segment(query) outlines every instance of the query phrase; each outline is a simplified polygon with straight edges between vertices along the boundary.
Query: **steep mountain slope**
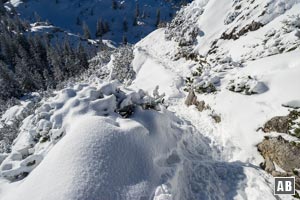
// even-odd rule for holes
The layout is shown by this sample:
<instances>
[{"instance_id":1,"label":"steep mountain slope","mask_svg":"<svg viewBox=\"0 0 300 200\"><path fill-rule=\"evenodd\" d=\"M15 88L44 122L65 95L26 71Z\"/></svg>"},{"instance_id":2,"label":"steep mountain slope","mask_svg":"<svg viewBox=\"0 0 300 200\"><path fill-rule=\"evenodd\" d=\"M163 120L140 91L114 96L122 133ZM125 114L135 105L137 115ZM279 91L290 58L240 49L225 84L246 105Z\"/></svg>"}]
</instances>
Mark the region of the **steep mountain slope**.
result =
<instances>
[{"instance_id":1,"label":"steep mountain slope","mask_svg":"<svg viewBox=\"0 0 300 200\"><path fill-rule=\"evenodd\" d=\"M22 17L34 22L39 21L49 21L56 26L73 33L82 33L82 27L85 22L90 29L92 38L96 38L95 34L98 32L98 38L102 34L104 39L108 39L117 42L117 43L122 42L122 38L126 37L129 42L134 43L156 28L157 23L170 21L172 17L179 8L181 4L189 1L180 1L176 0L168 1L163 0L139 1L128 1L106 0L100 1L96 0L76 1L65 0L49 1L46 0L32 1L11 0L6 6L15 7ZM100 20L99 27L97 30L97 21Z\"/></svg>"},{"instance_id":2,"label":"steep mountain slope","mask_svg":"<svg viewBox=\"0 0 300 200\"><path fill-rule=\"evenodd\" d=\"M261 172L254 166L259 166L261 162L269 162L263 160L258 151L256 145L264 139L265 134L257 129L274 116L284 116L289 113L290 109L282 106L288 102L298 102L300 98L298 90L300 69L299 53L300 48L299 25L299 1L205 1L199 0L192 3L180 12L167 29L155 31L146 38L136 45L135 65L138 72L134 85L147 90L158 84L162 84L161 91L166 91L170 98L170 104L169 108L185 119L190 120L195 127L217 144L221 151L223 159L227 161L240 161L254 167L258 171L246 174L248 183L244 196L237 198L261 199L261 193L256 189L258 186L250 181L261 176ZM197 106L190 108L182 107L184 101L180 97L184 96L184 91L194 90L199 100L193 103ZM276 136L280 135L287 140L298 142L298 138L282 133L271 132L268 136ZM280 175L283 165L274 162L275 167L269 173ZM274 182L270 176L268 182ZM285 176L290 176L288 171ZM280 149L280 145L274 148ZM272 195L271 189L268 194ZM268 189L263 193L267 194Z\"/></svg>"}]
</instances>

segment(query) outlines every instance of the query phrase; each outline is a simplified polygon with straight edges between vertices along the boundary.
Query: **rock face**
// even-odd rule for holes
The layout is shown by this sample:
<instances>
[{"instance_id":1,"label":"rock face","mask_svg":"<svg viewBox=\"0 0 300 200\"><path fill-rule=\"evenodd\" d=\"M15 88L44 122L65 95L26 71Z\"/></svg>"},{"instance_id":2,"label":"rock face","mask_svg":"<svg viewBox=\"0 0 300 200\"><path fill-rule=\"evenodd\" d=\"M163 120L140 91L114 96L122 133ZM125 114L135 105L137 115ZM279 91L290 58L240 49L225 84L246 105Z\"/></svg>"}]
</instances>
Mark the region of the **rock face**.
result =
<instances>
[{"instance_id":1,"label":"rock face","mask_svg":"<svg viewBox=\"0 0 300 200\"><path fill-rule=\"evenodd\" d=\"M294 176L296 181L296 188L300 190L300 180L299 173L295 169L300 168L300 146L294 143L291 143L280 136L272 138L266 137L262 142L258 144L258 149L266 161L260 165L262 168L273 176L276 177L287 177ZM286 172L276 171L274 163L275 163L281 168Z\"/></svg>"},{"instance_id":2,"label":"rock face","mask_svg":"<svg viewBox=\"0 0 300 200\"><path fill-rule=\"evenodd\" d=\"M280 135L279 137L273 138L267 138L260 143L259 145L258 143L258 149L266 160L266 164L271 165L267 162L274 162L280 167L286 171L289 172L293 171L296 168L300 168L300 147L283 139ZM269 171L269 172L273 172L272 167Z\"/></svg>"},{"instance_id":3,"label":"rock face","mask_svg":"<svg viewBox=\"0 0 300 200\"><path fill-rule=\"evenodd\" d=\"M233 29L230 33L226 33L224 32L221 37L221 39L228 40L232 39L235 40L249 32L258 30L260 28L264 26L265 25L259 22L253 21L251 21L253 22L249 24L244 27L239 31L237 31L237 27L233 28Z\"/></svg>"},{"instance_id":4,"label":"rock face","mask_svg":"<svg viewBox=\"0 0 300 200\"><path fill-rule=\"evenodd\" d=\"M297 121L300 117L300 112L293 110L286 116L278 116L274 117L265 123L262 129L265 133L274 132L290 134L295 136L298 137L297 133L297 129L299 125Z\"/></svg>"}]
</instances>

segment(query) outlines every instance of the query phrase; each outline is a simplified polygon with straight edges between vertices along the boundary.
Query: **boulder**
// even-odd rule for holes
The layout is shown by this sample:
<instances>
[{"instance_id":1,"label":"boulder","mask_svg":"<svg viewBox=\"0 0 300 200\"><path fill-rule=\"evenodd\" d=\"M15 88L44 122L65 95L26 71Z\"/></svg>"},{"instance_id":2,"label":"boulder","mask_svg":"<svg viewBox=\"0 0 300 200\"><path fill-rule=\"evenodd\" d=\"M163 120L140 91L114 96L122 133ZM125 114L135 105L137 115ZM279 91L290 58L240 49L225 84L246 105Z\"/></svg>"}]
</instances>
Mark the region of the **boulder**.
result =
<instances>
[{"instance_id":1,"label":"boulder","mask_svg":"<svg viewBox=\"0 0 300 200\"><path fill-rule=\"evenodd\" d=\"M263 131L267 133L270 132L287 133L288 133L289 127L289 117L287 116L276 116L278 117L274 117L268 121L264 124Z\"/></svg>"},{"instance_id":2,"label":"boulder","mask_svg":"<svg viewBox=\"0 0 300 200\"><path fill-rule=\"evenodd\" d=\"M266 167L265 169L270 172L271 172L274 167L270 163L270 162L274 162L281 168L287 172L291 172L296 168L300 168L300 147L289 142L284 139L280 136L277 137L264 139L261 143L258 144L258 150L266 160Z\"/></svg>"},{"instance_id":3,"label":"boulder","mask_svg":"<svg viewBox=\"0 0 300 200\"><path fill-rule=\"evenodd\" d=\"M194 90L190 90L188 95L185 101L185 104L188 106L195 105L198 110L198 111L202 112L204 110L208 108L208 105L207 107L204 101L199 101L197 100L197 96L195 94Z\"/></svg>"}]
</instances>

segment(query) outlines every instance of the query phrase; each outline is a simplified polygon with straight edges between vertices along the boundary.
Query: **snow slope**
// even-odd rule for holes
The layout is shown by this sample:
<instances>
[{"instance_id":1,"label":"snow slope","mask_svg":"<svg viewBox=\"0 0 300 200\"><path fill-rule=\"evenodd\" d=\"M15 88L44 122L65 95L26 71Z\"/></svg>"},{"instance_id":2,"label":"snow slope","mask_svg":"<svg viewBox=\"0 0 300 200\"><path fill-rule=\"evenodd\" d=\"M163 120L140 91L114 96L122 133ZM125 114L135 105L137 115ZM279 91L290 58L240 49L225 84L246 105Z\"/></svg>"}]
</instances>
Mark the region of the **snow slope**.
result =
<instances>
[{"instance_id":1,"label":"snow slope","mask_svg":"<svg viewBox=\"0 0 300 200\"><path fill-rule=\"evenodd\" d=\"M241 114L246 111L242 109L243 104L231 104L233 98L237 103L241 100L234 95L228 94L229 90L226 94L220 93L216 98L215 95L201 97L201 99L205 99L215 111L206 111L201 113L193 107L187 108L184 104L184 97L186 93L183 90L183 82L184 74L190 73L190 67L191 63L184 60L174 61L168 58L171 53L169 50L174 49L176 44L171 41L165 41L163 34L165 30L157 30L142 41L136 45L136 55L134 63L135 69L138 69L137 77L134 81L132 87L139 87L149 92L154 88L156 84L171 79L160 90L166 92L168 99L169 109L173 110L176 114L192 123L200 133L211 139L210 145L218 150L213 152L220 162L217 165L225 166L229 164L231 168L235 168L244 172L241 174L235 170L224 172L229 176L233 176L229 182L237 182L243 186L240 188L229 188L227 192L233 192L227 196L216 196L217 199L261 199L262 197L268 199L274 199L272 189L272 185L265 184L265 179L272 183L272 178L256 166L261 162L261 158L255 146L261 139L264 135L255 133L255 129L247 129L248 127L244 127L247 132L242 133L231 123L236 119L236 123L247 124L241 120L241 115L234 115L233 110L241 110ZM188 191L195 196L186 196L181 199L208 199L213 198L208 188L203 188L199 191ZM186 171L193 174L200 174L199 179L195 180L199 185L205 179L210 179L211 174L206 176L197 171L199 169L192 167ZM211 116L214 112L221 113L222 121L225 121L220 124L215 124ZM212 180L208 181L211 183L216 181L222 187L226 186L226 181ZM152 74L154 68L157 75L149 77L145 81L144 77L148 74ZM239 175L235 176L235 172L244 178L239 179ZM248 103L253 101L245 97ZM234 109L227 104L238 107ZM164 44L163 48L159 48L160 44ZM256 134L254 137L249 135L249 131L251 135ZM255 120L253 124L257 125ZM148 65L152 62L152 66ZM200 192L201 196L197 196ZM248 139L243 138L248 136ZM255 112L251 117L257 113Z\"/></svg>"}]
</instances>

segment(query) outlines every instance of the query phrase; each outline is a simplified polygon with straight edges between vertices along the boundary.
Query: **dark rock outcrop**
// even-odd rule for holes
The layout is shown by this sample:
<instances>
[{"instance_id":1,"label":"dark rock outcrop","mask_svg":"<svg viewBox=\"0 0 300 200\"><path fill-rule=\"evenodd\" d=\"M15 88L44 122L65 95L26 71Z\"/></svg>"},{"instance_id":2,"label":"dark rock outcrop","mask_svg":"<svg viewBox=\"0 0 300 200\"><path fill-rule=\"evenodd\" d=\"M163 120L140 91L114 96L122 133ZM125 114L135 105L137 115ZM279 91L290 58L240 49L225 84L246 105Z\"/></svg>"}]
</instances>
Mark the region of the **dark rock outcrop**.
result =
<instances>
[{"instance_id":1,"label":"dark rock outcrop","mask_svg":"<svg viewBox=\"0 0 300 200\"><path fill-rule=\"evenodd\" d=\"M190 90L185 102L186 105L188 106L195 105L197 109L201 112L206 109L208 108L205 103L204 101L199 101L197 100L197 96L195 94L194 90Z\"/></svg>"},{"instance_id":2,"label":"dark rock outcrop","mask_svg":"<svg viewBox=\"0 0 300 200\"><path fill-rule=\"evenodd\" d=\"M264 140L260 143L258 145L258 149L259 151L266 160L266 164L268 164L268 166L272 166L268 163L270 162L275 162L276 164L287 172L291 172L296 168L300 168L300 147L291 143L280 136L278 137L272 138L268 138ZM273 172L272 167L269 171L269 172Z\"/></svg>"},{"instance_id":3,"label":"dark rock outcrop","mask_svg":"<svg viewBox=\"0 0 300 200\"><path fill-rule=\"evenodd\" d=\"M287 116L276 116L278 117L274 117L265 123L263 128L262 130L267 133L270 132L287 133L288 133L289 127L289 117Z\"/></svg>"},{"instance_id":4,"label":"dark rock outcrop","mask_svg":"<svg viewBox=\"0 0 300 200\"><path fill-rule=\"evenodd\" d=\"M237 27L233 28L231 32L228 33L224 32L221 37L221 39L228 40L232 39L235 40L249 32L258 30L260 28L264 26L265 25L259 22L253 21L251 21L253 22L245 26L240 30L237 33Z\"/></svg>"},{"instance_id":5,"label":"dark rock outcrop","mask_svg":"<svg viewBox=\"0 0 300 200\"><path fill-rule=\"evenodd\" d=\"M294 176L296 181L296 189L300 189L300 178L299 173L296 169L300 168L300 146L295 143L287 141L283 137L280 136L272 138L266 137L262 142L258 144L258 150L264 158L266 162L261 163L261 167L270 174L275 177L289 177ZM284 172L280 171L276 171L275 165L274 162L281 168L286 171Z\"/></svg>"},{"instance_id":6,"label":"dark rock outcrop","mask_svg":"<svg viewBox=\"0 0 300 200\"><path fill-rule=\"evenodd\" d=\"M300 118L300 112L293 110L286 116L278 116L274 117L265 123L263 127L261 129L266 133L273 132L290 134L295 135L296 137L298 136L292 133L293 132L292 129L294 129L295 123L294 121Z\"/></svg>"}]
</instances>

